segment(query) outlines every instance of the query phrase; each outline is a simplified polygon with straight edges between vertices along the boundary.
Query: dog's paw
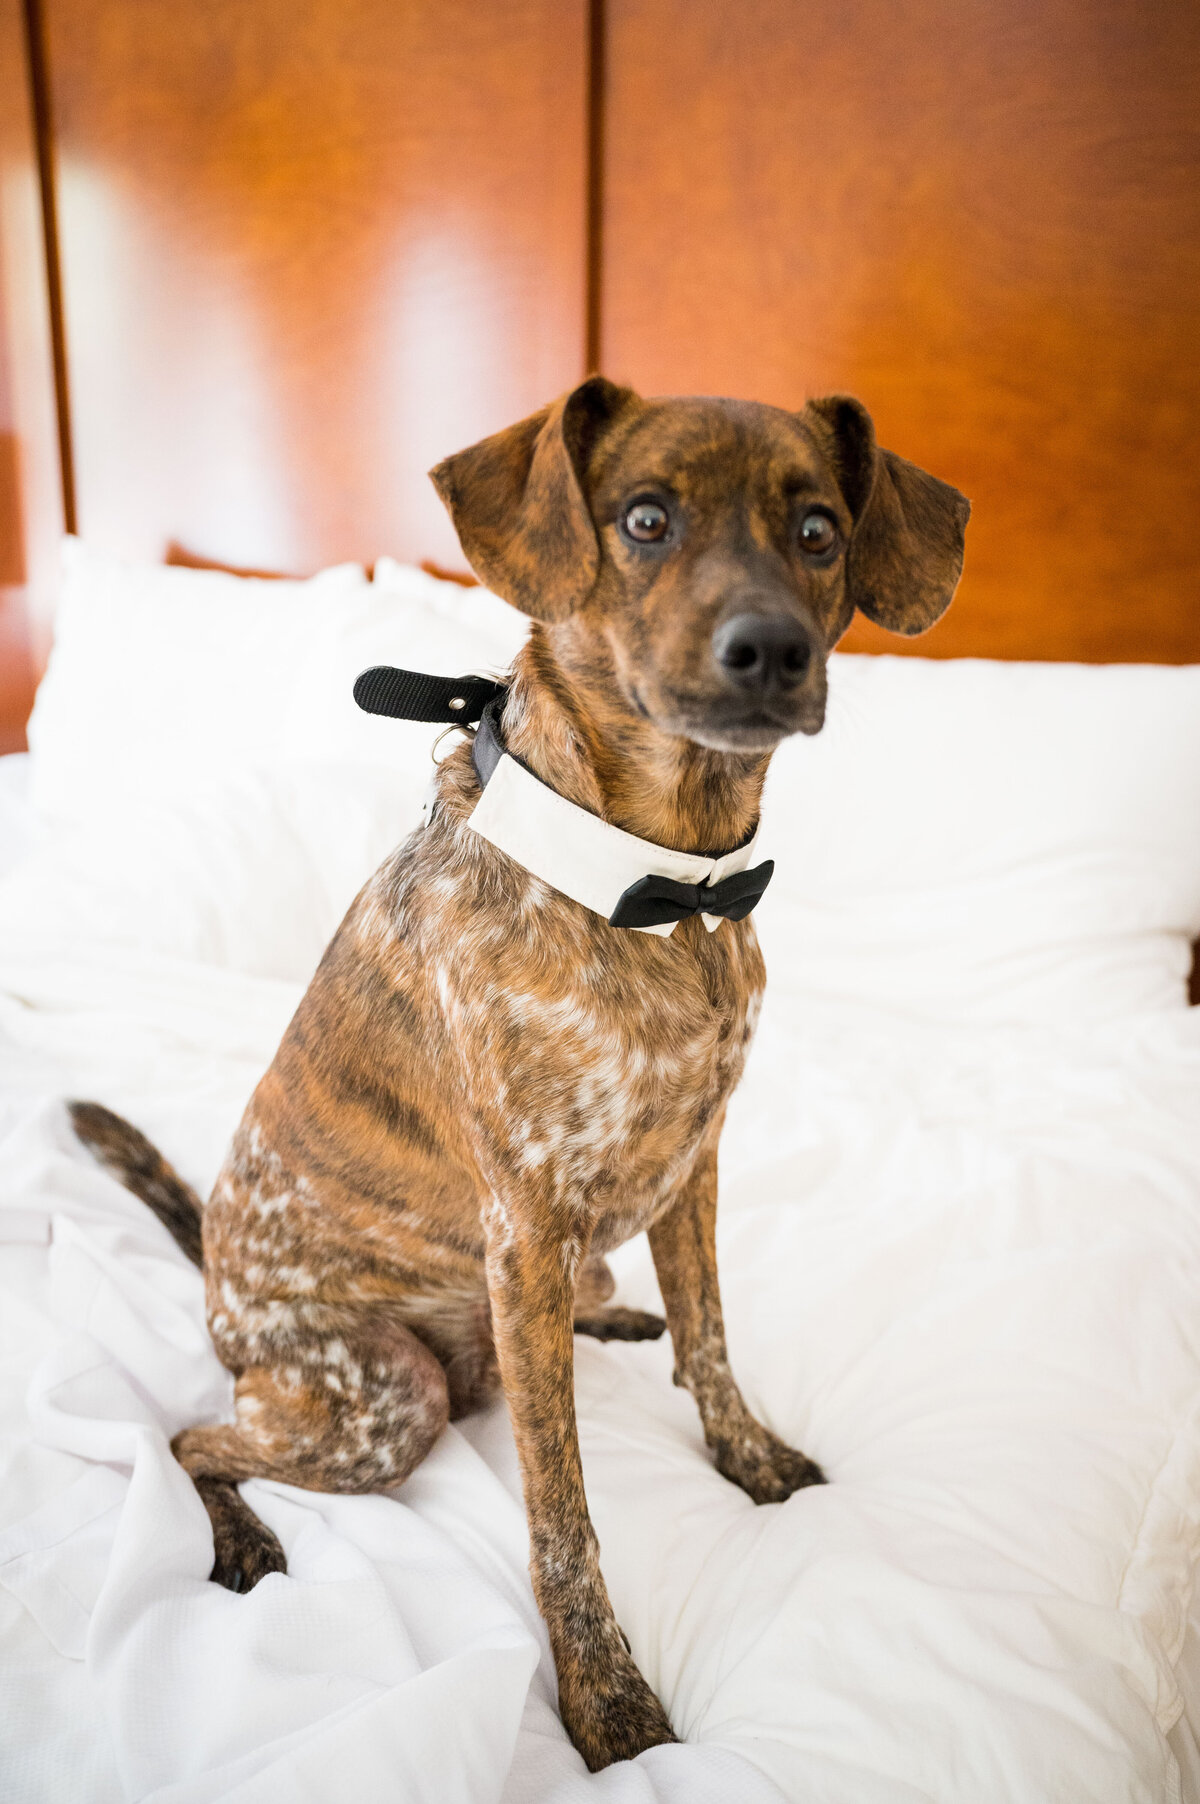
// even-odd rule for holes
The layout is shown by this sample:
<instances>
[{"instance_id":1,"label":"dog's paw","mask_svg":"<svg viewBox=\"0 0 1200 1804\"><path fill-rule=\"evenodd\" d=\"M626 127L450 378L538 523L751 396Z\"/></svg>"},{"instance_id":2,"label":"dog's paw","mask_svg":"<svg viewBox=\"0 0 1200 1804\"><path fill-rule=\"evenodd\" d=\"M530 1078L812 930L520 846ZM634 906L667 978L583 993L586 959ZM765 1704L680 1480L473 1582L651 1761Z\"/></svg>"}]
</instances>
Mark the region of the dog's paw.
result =
<instances>
[{"instance_id":1,"label":"dog's paw","mask_svg":"<svg viewBox=\"0 0 1200 1804\"><path fill-rule=\"evenodd\" d=\"M601 1340L633 1341L656 1340L664 1333L666 1326L664 1318L650 1312L619 1306L593 1308L577 1314L574 1319L574 1332Z\"/></svg>"},{"instance_id":2,"label":"dog's paw","mask_svg":"<svg viewBox=\"0 0 1200 1804\"><path fill-rule=\"evenodd\" d=\"M780 1502L802 1488L827 1482L821 1469L815 1462L788 1446L756 1422L752 1432L716 1445L716 1465L721 1474L738 1485L757 1503Z\"/></svg>"},{"instance_id":3,"label":"dog's paw","mask_svg":"<svg viewBox=\"0 0 1200 1804\"><path fill-rule=\"evenodd\" d=\"M565 1680L560 1674L560 1710L570 1737L592 1773L615 1763L633 1759L648 1748L677 1741L663 1708L628 1653L608 1661L601 1672L581 1670Z\"/></svg>"},{"instance_id":4,"label":"dog's paw","mask_svg":"<svg viewBox=\"0 0 1200 1804\"><path fill-rule=\"evenodd\" d=\"M287 1573L287 1562L282 1547L272 1532L264 1526L261 1534L252 1543L248 1538L238 1542L236 1546L218 1551L210 1575L212 1581L235 1593L249 1592L271 1572Z\"/></svg>"},{"instance_id":5,"label":"dog's paw","mask_svg":"<svg viewBox=\"0 0 1200 1804\"><path fill-rule=\"evenodd\" d=\"M197 1487L208 1508L213 1531L214 1562L210 1575L210 1580L235 1593L250 1592L269 1572L287 1572L286 1556L276 1536L254 1513L240 1496L235 1486L225 1481L201 1479L196 1481Z\"/></svg>"}]
</instances>

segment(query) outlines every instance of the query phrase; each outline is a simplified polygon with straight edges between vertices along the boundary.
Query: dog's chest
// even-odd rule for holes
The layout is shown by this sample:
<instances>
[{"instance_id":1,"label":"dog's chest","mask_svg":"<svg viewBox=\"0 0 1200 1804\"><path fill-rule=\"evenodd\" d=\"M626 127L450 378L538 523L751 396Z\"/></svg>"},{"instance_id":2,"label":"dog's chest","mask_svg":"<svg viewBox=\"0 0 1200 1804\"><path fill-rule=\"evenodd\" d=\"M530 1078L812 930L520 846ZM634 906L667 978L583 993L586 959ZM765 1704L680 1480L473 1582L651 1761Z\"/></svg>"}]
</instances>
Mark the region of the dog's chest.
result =
<instances>
[{"instance_id":1,"label":"dog's chest","mask_svg":"<svg viewBox=\"0 0 1200 1804\"><path fill-rule=\"evenodd\" d=\"M604 931L582 944L560 945L559 957L528 964L508 957L494 976L483 1012L451 981L442 985L442 1001L456 1037L470 1059L470 1084L486 1146L482 1149L493 1184L527 1194L532 1191L587 1217L594 1247L618 1244L641 1228L667 1203L690 1166L697 1147L739 1078L761 995L763 968L750 924L725 923L710 937L698 922L684 924L669 941Z\"/></svg>"}]
</instances>

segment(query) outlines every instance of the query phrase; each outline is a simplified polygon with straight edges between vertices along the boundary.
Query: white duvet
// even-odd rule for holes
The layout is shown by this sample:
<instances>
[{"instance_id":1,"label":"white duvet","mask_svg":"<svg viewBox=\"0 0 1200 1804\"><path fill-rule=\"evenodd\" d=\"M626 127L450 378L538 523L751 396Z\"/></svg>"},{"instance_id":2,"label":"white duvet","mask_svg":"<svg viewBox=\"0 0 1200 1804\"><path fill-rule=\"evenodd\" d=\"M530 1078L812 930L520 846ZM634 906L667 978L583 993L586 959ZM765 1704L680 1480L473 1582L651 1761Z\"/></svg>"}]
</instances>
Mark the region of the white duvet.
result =
<instances>
[{"instance_id":1,"label":"white duvet","mask_svg":"<svg viewBox=\"0 0 1200 1804\"><path fill-rule=\"evenodd\" d=\"M200 1279L155 1220L72 1142L61 1098L92 1095L133 1118L203 1192L338 913L414 807L422 770L342 767L328 745L320 767L224 772L47 839L0 886L0 1798L6 1804L238 1800L240 1804L779 1804L1194 1804L1200 1667L1187 1619L1200 1540L1200 1011L1180 1006L1179 979L1197 925L1200 675L941 671L847 658L834 673L832 733L783 757L763 841L781 869L759 912L771 978L761 1029L722 1144L720 1264L732 1358L748 1399L774 1429L821 1461L831 1484L759 1509L712 1470L690 1398L670 1385L670 1346L577 1343L577 1398L588 1495L619 1620L684 1742L591 1777L556 1719L554 1675L526 1573L527 1538L504 1408L454 1426L396 1495L340 1499L257 1482L246 1493L285 1543L290 1567L243 1598L211 1586L208 1517L167 1447L175 1429L226 1407L229 1387L204 1334ZM615 1256L623 1301L655 1303L645 1240ZM386 655L359 590L355 662ZM13 827L0 760L0 842ZM1125 747L1146 753L1139 789Z\"/></svg>"},{"instance_id":2,"label":"white duvet","mask_svg":"<svg viewBox=\"0 0 1200 1804\"><path fill-rule=\"evenodd\" d=\"M5 1696L0 1795L13 1800L507 1800L918 1800L1169 1800L1180 1795L1170 1731L1182 1707L1176 1676L1200 1523L1200 1012L1175 1010L1109 1029L936 1028L829 1004L767 1011L724 1146L720 1264L733 1354L746 1393L771 1424L824 1463L831 1485L758 1509L710 1468L690 1399L670 1386L668 1347L576 1344L586 1482L612 1596L635 1653L687 1743L590 1778L556 1722L552 1669L528 1585L523 1515L504 1410L453 1427L396 1498L331 1498L261 1483L247 1492L284 1541L291 1568L243 1599L205 1583L210 1551L205 1512L167 1450L174 1429L224 1405L227 1383L204 1338L200 1281L155 1221L72 1144L56 1095L97 1093L138 1120L202 1187L300 988L148 952L41 943L32 928L0 953L6 1108L0 1150L3 1316L8 1381L1 1565ZM654 1286L643 1242L618 1257L624 1297L649 1302Z\"/></svg>"}]
</instances>

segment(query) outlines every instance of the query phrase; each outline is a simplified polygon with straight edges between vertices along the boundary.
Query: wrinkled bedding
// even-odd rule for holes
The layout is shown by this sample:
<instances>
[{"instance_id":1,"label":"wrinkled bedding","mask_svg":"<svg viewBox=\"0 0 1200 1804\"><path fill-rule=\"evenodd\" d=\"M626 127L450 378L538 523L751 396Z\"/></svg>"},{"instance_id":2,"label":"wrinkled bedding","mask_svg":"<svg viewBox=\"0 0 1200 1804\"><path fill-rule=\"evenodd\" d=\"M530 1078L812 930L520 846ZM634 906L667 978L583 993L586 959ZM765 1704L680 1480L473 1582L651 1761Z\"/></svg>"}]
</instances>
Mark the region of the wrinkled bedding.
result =
<instances>
[{"instance_id":1,"label":"wrinkled bedding","mask_svg":"<svg viewBox=\"0 0 1200 1804\"><path fill-rule=\"evenodd\" d=\"M823 1463L831 1485L758 1509L712 1470L690 1398L670 1385L670 1346L577 1343L577 1394L587 1489L618 1618L685 1743L590 1777L557 1722L552 1666L525 1572L527 1545L512 1443L503 1406L452 1427L417 1473L392 1496L338 1499L257 1481L245 1493L283 1540L291 1569L238 1598L205 1583L212 1551L204 1509L168 1452L176 1428L227 1407L229 1385L204 1336L200 1279L156 1222L71 1141L60 1099L92 1094L135 1119L202 1191L301 991L298 983L29 923L0 940L0 1328L3 1483L0 1487L0 1795L9 1800L315 1801L542 1804L737 1801L1142 1804L1197 1797L1186 1694L1200 1704L1200 1666L1186 1628L1200 1531L1200 1009L1149 1012L1116 1024L932 1025L857 1004L769 996L761 1029L723 1141L720 1259L732 1356L747 1397L773 1427ZM653 1273L643 1239L614 1256L623 1302L654 1307Z\"/></svg>"}]
</instances>

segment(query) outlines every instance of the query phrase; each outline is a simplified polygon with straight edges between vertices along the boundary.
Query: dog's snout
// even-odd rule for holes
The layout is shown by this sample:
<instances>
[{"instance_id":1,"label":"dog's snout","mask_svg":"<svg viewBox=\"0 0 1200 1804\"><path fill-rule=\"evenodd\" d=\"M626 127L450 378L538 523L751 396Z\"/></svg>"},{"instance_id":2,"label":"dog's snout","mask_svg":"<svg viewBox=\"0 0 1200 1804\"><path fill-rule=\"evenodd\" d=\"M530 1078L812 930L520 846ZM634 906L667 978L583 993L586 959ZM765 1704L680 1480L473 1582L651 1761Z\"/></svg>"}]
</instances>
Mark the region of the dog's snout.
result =
<instances>
[{"instance_id":1,"label":"dog's snout","mask_svg":"<svg viewBox=\"0 0 1200 1804\"><path fill-rule=\"evenodd\" d=\"M758 691L794 689L803 682L812 660L813 648L811 636L800 622L788 615L744 612L722 623L713 635L713 653L727 680L739 688Z\"/></svg>"}]
</instances>

